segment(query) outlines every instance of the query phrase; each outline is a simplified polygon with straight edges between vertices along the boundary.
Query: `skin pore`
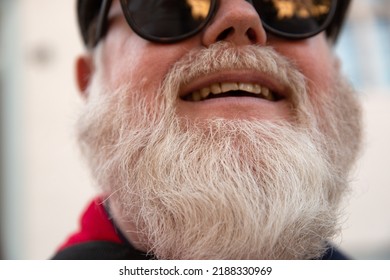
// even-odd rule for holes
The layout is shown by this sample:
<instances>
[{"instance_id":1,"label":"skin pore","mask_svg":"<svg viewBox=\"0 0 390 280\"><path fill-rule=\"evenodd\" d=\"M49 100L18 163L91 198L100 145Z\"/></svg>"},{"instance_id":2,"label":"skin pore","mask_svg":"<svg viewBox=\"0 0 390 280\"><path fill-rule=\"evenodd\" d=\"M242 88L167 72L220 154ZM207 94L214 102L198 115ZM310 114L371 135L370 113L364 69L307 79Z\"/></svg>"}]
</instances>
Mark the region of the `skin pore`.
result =
<instances>
[{"instance_id":1,"label":"skin pore","mask_svg":"<svg viewBox=\"0 0 390 280\"><path fill-rule=\"evenodd\" d=\"M360 108L353 92L339 74L338 63L323 33L305 40L289 41L266 34L254 8L246 0L222 1L214 18L202 32L182 42L165 45L145 41L130 30L120 10L118 1L114 1L109 17L110 21L109 31L96 49L78 60L79 87L86 101L86 107L78 123L79 141L98 184L108 196L115 222L135 247L162 259L298 259L320 257L326 247L325 241L337 234L340 200L347 189L348 174L360 147ZM229 87L240 84L251 88L258 86L274 95L272 99L256 96L230 96L196 101L193 95L216 84Z\"/></svg>"}]
</instances>

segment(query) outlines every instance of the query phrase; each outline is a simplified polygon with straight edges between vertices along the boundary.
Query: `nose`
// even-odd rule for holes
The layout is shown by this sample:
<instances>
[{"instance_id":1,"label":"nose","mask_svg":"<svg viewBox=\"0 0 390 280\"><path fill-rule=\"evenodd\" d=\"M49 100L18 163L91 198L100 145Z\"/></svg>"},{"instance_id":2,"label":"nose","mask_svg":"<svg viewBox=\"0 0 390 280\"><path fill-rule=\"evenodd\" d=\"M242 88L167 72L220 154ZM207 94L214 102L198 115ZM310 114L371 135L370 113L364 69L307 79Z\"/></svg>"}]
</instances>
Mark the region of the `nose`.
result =
<instances>
[{"instance_id":1,"label":"nose","mask_svg":"<svg viewBox=\"0 0 390 280\"><path fill-rule=\"evenodd\" d=\"M248 2L252 1L242 0L220 0L218 5L216 14L206 28L202 35L202 41L203 45L207 46L220 41L226 41L238 46L253 44L265 45L267 40L267 35L264 29L260 18L253 5Z\"/></svg>"}]
</instances>

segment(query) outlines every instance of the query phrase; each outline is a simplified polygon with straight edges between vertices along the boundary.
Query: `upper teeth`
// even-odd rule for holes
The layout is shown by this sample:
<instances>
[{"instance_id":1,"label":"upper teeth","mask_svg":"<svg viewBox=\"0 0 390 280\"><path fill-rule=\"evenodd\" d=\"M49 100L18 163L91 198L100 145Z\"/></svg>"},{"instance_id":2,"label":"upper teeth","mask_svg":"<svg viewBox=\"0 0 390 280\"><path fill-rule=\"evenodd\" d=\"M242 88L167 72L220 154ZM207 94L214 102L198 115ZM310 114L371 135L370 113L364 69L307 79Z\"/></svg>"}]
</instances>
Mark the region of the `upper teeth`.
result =
<instances>
[{"instance_id":1,"label":"upper teeth","mask_svg":"<svg viewBox=\"0 0 390 280\"><path fill-rule=\"evenodd\" d=\"M269 88L262 86L258 84L250 83L240 83L242 82L236 83L227 82L225 83L214 83L209 86L193 92L190 94L189 99L193 101L199 101L207 98L211 94L215 95L231 91L237 91L239 90L249 92L257 95L268 100L273 100L275 99L273 94Z\"/></svg>"}]
</instances>

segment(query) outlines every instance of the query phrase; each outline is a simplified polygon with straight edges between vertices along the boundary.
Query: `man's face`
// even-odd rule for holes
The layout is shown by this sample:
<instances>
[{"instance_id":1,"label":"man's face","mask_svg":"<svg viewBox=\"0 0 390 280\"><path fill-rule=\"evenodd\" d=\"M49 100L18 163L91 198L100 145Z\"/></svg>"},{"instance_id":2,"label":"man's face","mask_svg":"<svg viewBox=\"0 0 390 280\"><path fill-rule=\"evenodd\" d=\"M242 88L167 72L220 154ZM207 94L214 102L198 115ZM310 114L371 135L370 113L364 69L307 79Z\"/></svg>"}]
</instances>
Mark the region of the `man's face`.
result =
<instances>
[{"instance_id":1,"label":"man's face","mask_svg":"<svg viewBox=\"0 0 390 280\"><path fill-rule=\"evenodd\" d=\"M94 71L87 95L87 108L79 123L80 140L99 185L110 194L115 219L132 243L140 249L151 252L160 258L316 258L323 252L325 239L331 238L335 233L338 203L345 190L349 170L356 156L360 141L360 110L353 93L339 74L337 62L323 34L304 40L290 41L267 34L263 28L259 16L248 1L221 1L216 16L202 32L187 40L167 45L152 43L141 38L129 28L120 10L119 1L114 1L109 17L109 31L94 53Z\"/></svg>"}]
</instances>

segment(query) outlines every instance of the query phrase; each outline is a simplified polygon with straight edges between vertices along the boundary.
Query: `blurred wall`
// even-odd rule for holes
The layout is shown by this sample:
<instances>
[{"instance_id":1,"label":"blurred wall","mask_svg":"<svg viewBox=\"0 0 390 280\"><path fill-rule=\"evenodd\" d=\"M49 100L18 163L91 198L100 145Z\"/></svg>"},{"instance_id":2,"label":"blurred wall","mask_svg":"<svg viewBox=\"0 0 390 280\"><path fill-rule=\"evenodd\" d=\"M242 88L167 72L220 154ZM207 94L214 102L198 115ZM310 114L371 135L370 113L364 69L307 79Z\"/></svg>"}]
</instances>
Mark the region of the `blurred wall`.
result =
<instances>
[{"instance_id":1,"label":"blurred wall","mask_svg":"<svg viewBox=\"0 0 390 280\"><path fill-rule=\"evenodd\" d=\"M336 49L343 60L344 71L349 77L357 89L362 99L364 107L366 140L364 153L356 168L356 176L352 177L353 192L348 203L347 212L350 218L346 220L344 232L341 240L343 248L357 258L375 259L380 258L390 259L390 206L388 202L390 198L390 174L389 170L390 162L390 112L389 108L390 102L390 0L355 0L348 23Z\"/></svg>"},{"instance_id":2,"label":"blurred wall","mask_svg":"<svg viewBox=\"0 0 390 280\"><path fill-rule=\"evenodd\" d=\"M4 153L3 149L4 145L3 142L3 138L4 138L2 134L4 130L3 126L5 126L3 122L4 118L3 111L4 113L3 106L4 102L3 98L4 94L3 77L3 67L1 67L1 62L0 63L0 256L0 260L4 258L4 250L2 245L3 245L1 241L4 239L3 236L3 231L1 230L1 226L3 223L4 217L2 213L4 213L4 205L2 202L2 195L4 192L4 183L3 179L4 177L3 172L4 168L3 165ZM4 13L2 8L3 4L4 3L0 2L0 27L3 20L3 13ZM0 28L0 41L2 37L2 28ZM0 62L1 61L1 56L0 58Z\"/></svg>"},{"instance_id":3,"label":"blurred wall","mask_svg":"<svg viewBox=\"0 0 390 280\"><path fill-rule=\"evenodd\" d=\"M3 187L1 197L2 214L1 228L4 257L8 259L44 259L49 257L70 232L76 229L78 216L85 204L97 193L80 158L74 138L73 125L82 102L77 93L73 72L75 56L83 51L78 33L74 13L74 0L1 0L1 11L7 10L6 16L1 12L1 72L3 83L1 104L3 129L1 136L3 148ZM379 54L378 47L389 46L380 33L373 5L379 5L381 1L355 0L354 15L336 50L345 60L344 69L359 90L364 103L366 119L366 151L358 165L352 180L354 191L346 207L349 214L342 237L337 241L345 251L355 258L390 258L390 206L389 202L390 162L390 126L388 122L390 118L390 89L388 58ZM388 47L384 53L390 52Z\"/></svg>"},{"instance_id":4,"label":"blurred wall","mask_svg":"<svg viewBox=\"0 0 390 280\"><path fill-rule=\"evenodd\" d=\"M2 195L2 202L6 209L5 217L1 226L5 257L11 259L47 259L71 231L76 229L78 215L88 200L93 196L94 190L79 156L74 137L73 127L81 101L76 90L73 71L75 58L82 50L74 16L74 1L65 0L9 0L7 4L7 15L2 24L5 40L2 40L2 57L3 79L6 83L2 108L6 109L6 125L3 135L3 142L5 154L4 179L5 190Z\"/></svg>"}]
</instances>

